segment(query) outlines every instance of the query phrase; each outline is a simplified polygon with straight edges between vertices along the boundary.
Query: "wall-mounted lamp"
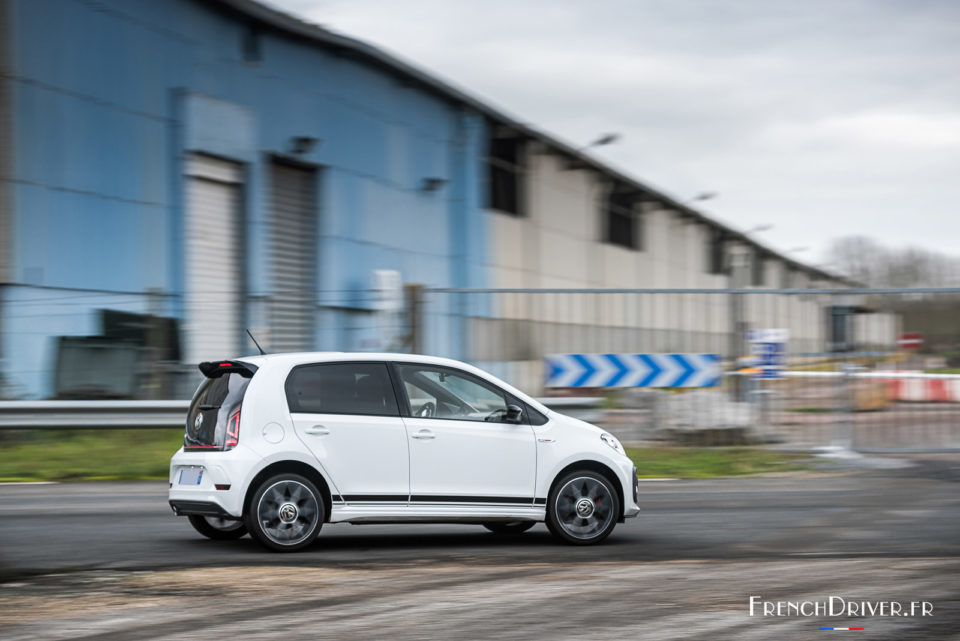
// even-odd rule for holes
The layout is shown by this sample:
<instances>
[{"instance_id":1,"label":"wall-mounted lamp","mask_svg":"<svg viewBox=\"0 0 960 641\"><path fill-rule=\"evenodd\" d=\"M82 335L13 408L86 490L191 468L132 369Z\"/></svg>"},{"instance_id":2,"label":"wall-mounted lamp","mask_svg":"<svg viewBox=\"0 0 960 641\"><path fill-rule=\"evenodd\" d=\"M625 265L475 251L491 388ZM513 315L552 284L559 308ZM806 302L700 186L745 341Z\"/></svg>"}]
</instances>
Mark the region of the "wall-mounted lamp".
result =
<instances>
[{"instance_id":1,"label":"wall-mounted lamp","mask_svg":"<svg viewBox=\"0 0 960 641\"><path fill-rule=\"evenodd\" d=\"M437 191L443 187L448 182L447 179L436 177L427 177L422 179L421 178L419 189L423 192L428 192L426 193Z\"/></svg>"},{"instance_id":2,"label":"wall-mounted lamp","mask_svg":"<svg viewBox=\"0 0 960 641\"><path fill-rule=\"evenodd\" d=\"M290 138L290 149L291 153L298 155L306 154L312 151L316 146L319 141L317 138L306 136L295 136Z\"/></svg>"}]
</instances>

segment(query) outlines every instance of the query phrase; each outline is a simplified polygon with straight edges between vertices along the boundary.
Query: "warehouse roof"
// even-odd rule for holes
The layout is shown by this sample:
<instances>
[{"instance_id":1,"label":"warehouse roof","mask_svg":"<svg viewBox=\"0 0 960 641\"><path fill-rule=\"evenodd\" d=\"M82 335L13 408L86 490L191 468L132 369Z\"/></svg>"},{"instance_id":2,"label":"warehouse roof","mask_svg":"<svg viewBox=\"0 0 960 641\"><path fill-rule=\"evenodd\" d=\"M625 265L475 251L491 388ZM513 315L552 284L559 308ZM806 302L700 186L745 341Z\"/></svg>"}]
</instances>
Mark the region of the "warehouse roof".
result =
<instances>
[{"instance_id":1,"label":"warehouse roof","mask_svg":"<svg viewBox=\"0 0 960 641\"><path fill-rule=\"evenodd\" d=\"M489 118L549 147L574 160L577 166L590 168L647 195L667 207L724 232L729 238L737 240L816 278L830 280L856 286L855 282L795 260L752 239L742 232L715 220L654 188L607 165L554 137L530 127L490 105L436 77L367 43L336 33L317 25L309 23L253 0L212 0L212 3L265 27L350 55L356 59L398 75L455 103L468 106Z\"/></svg>"}]
</instances>

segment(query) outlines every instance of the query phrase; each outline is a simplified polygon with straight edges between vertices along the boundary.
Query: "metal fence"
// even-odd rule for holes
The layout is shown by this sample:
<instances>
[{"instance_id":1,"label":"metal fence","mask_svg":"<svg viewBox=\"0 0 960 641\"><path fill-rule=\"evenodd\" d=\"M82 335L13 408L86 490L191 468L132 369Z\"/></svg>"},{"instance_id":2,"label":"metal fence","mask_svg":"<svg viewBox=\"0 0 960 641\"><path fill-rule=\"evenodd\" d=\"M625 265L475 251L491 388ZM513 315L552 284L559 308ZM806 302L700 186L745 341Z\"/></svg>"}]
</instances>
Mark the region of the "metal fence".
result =
<instances>
[{"instance_id":1,"label":"metal fence","mask_svg":"<svg viewBox=\"0 0 960 641\"><path fill-rule=\"evenodd\" d=\"M727 445L746 443L797 450L836 447L878 452L960 451L960 289L859 290L679 289L411 289L405 313L379 313L373 299L367 311L355 311L363 331L350 332L322 347L347 350L392 348L453 357L474 363L535 396L549 397L547 405L604 426L627 442L640 444ZM635 377L629 387L547 386L546 357L557 355L711 355L720 366L716 386L685 388L637 386ZM25 429L44 427L121 427L181 425L183 400L165 404L12 402L0 404L0 428ZM756 330L785 330L783 368L771 379L760 377L749 332ZM922 336L921 349L903 350L897 340L907 333ZM371 334L387 337L366 348L350 336ZM193 384L198 373L188 367Z\"/></svg>"},{"instance_id":2,"label":"metal fence","mask_svg":"<svg viewBox=\"0 0 960 641\"><path fill-rule=\"evenodd\" d=\"M960 289L748 289L726 290L696 289L427 289L421 302L426 350L431 351L430 336L456 335L461 357L532 393L568 396L587 395L604 397L602 423L628 442L718 445L750 442L791 449L850 447L868 452L949 451L960 449L960 368L960 337ZM720 386L696 389L636 388L545 388L545 358L553 354L681 354L716 353L725 372ZM784 369L770 381L756 376L749 332L767 329L785 330ZM927 339L921 350L903 350L897 340L906 332L919 332Z\"/></svg>"}]
</instances>

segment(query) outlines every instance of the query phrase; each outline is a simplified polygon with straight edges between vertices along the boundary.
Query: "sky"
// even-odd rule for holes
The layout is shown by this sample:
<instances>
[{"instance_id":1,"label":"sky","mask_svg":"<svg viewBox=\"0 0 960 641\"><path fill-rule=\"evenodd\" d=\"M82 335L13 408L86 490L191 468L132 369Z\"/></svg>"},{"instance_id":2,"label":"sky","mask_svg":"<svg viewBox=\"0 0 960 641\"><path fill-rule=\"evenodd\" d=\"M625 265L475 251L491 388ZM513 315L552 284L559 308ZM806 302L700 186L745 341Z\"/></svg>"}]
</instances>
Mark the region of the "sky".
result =
<instances>
[{"instance_id":1,"label":"sky","mask_svg":"<svg viewBox=\"0 0 960 641\"><path fill-rule=\"evenodd\" d=\"M743 231L769 225L756 239L807 263L822 264L831 239L864 234L893 247L913 245L960 256L960 2L919 0L724 0L272 0L268 3L308 21L377 46L499 108L520 121L578 147L610 131L622 135L620 142L592 150L598 159L682 201L709 190L719 196L696 205L705 213Z\"/></svg>"}]
</instances>

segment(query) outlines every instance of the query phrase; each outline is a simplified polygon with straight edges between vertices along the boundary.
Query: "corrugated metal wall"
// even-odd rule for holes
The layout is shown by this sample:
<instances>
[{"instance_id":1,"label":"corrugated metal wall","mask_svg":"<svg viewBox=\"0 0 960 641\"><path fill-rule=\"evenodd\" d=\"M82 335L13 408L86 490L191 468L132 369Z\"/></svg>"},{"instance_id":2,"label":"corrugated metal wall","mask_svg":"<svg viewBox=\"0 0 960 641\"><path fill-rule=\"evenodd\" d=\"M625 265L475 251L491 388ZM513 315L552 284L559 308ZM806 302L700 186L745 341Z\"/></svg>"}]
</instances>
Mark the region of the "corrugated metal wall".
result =
<instances>
[{"instance_id":1,"label":"corrugated metal wall","mask_svg":"<svg viewBox=\"0 0 960 641\"><path fill-rule=\"evenodd\" d=\"M12 116L12 78L14 71L11 64L12 36L8 14L11 9L7 0L0 0L0 283L14 281L11 271L12 261L11 251L13 247L11 222L13 205L10 184L12 177L13 135Z\"/></svg>"},{"instance_id":2,"label":"corrugated metal wall","mask_svg":"<svg viewBox=\"0 0 960 641\"><path fill-rule=\"evenodd\" d=\"M304 351L313 348L313 329L317 296L315 275L317 242L316 225L316 187L317 173L315 169L274 161L271 166L270 206L270 257L272 288L270 308L270 347L276 351Z\"/></svg>"}]
</instances>

